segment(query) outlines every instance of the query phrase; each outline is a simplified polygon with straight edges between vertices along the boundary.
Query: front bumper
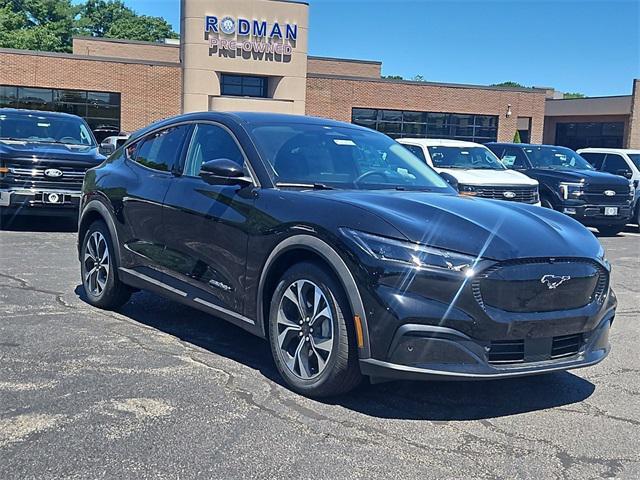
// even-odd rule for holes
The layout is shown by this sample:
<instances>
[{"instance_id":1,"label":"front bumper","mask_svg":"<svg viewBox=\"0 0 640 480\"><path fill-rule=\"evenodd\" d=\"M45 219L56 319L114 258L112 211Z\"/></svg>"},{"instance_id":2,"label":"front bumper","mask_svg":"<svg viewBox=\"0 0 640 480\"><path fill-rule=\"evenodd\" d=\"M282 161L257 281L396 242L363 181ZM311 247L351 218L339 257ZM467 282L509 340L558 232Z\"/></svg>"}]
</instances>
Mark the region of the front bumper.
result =
<instances>
[{"instance_id":1,"label":"front bumper","mask_svg":"<svg viewBox=\"0 0 640 480\"><path fill-rule=\"evenodd\" d=\"M391 346L389 360L379 360L371 358L360 360L360 368L362 373L376 379L435 380L474 380L507 378L561 371L594 365L602 361L610 352L609 333L614 316L612 310L596 329L583 335L584 340L576 353L558 358L551 358L551 349L546 353L539 346L545 344L551 345L553 339L532 339L529 356L535 360L508 364L491 364L488 355L490 348L488 342L479 342L458 331L449 328L416 324L407 324L398 329Z\"/></svg>"},{"instance_id":2,"label":"front bumper","mask_svg":"<svg viewBox=\"0 0 640 480\"><path fill-rule=\"evenodd\" d=\"M632 211L632 207L628 204L602 205L575 205L568 204L560 206L559 210L585 225L594 227L608 225L625 225L631 217ZM605 215L606 209L617 208L617 215Z\"/></svg>"},{"instance_id":3,"label":"front bumper","mask_svg":"<svg viewBox=\"0 0 640 480\"><path fill-rule=\"evenodd\" d=\"M78 213L81 192L76 190L53 188L40 189L26 188L19 189L13 188L6 189L0 188L0 209L2 213L9 216L24 215L71 216ZM57 200L54 204L49 200Z\"/></svg>"}]
</instances>

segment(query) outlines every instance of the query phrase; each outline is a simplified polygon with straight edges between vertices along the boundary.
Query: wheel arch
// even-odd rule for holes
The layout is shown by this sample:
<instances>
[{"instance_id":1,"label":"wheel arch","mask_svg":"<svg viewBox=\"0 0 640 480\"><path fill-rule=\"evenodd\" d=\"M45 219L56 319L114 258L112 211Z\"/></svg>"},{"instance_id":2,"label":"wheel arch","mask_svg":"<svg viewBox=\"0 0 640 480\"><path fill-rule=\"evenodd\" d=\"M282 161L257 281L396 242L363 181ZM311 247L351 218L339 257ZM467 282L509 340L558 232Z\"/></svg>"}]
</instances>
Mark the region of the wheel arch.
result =
<instances>
[{"instance_id":1,"label":"wheel arch","mask_svg":"<svg viewBox=\"0 0 640 480\"><path fill-rule=\"evenodd\" d=\"M261 334L266 337L268 332L269 301L282 275L290 265L304 260L319 261L330 269L342 286L349 302L352 314L360 316L363 333L363 347L358 349L360 358L370 358L369 334L366 313L356 282L351 272L342 258L331 246L319 238L309 235L295 235L286 239L276 246L269 256L262 270L258 286L257 305L258 326L261 330Z\"/></svg>"},{"instance_id":2,"label":"wheel arch","mask_svg":"<svg viewBox=\"0 0 640 480\"><path fill-rule=\"evenodd\" d=\"M108 208L100 201L95 199L88 202L84 208L80 217L78 227L78 257L80 258L83 240L87 230L92 223L98 220L104 221L111 237L111 242L114 248L116 256L116 266L120 264L120 244L118 240L117 230Z\"/></svg>"}]
</instances>

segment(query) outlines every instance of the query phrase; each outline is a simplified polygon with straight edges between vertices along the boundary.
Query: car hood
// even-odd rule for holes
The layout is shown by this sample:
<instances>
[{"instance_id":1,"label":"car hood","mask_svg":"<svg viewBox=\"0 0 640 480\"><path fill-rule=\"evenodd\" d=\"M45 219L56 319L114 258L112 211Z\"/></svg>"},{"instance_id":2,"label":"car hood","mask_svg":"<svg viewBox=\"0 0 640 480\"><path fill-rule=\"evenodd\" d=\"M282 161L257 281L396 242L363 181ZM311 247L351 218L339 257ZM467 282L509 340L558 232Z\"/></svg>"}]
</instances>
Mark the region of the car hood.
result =
<instances>
[{"instance_id":1,"label":"car hood","mask_svg":"<svg viewBox=\"0 0 640 480\"><path fill-rule=\"evenodd\" d=\"M344 203L359 207L373 213L393 226L407 240L462 253L497 260L538 257L580 257L595 258L600 250L600 244L592 233L576 221L558 212L525 204L433 193L384 191L328 191L318 193Z\"/></svg>"},{"instance_id":2,"label":"car hood","mask_svg":"<svg viewBox=\"0 0 640 480\"><path fill-rule=\"evenodd\" d=\"M623 177L604 172L585 170L578 170L564 169L560 170L548 169L538 169L529 170L528 173L535 177L542 177L548 179L552 179L558 182L563 182L586 183L591 185L612 186L612 187L628 185L629 180Z\"/></svg>"},{"instance_id":3,"label":"car hood","mask_svg":"<svg viewBox=\"0 0 640 480\"><path fill-rule=\"evenodd\" d=\"M4 160L31 160L35 162L42 161L69 161L88 164L94 166L102 162L106 158L99 154L97 146L80 146L61 144L47 144L41 143L0 140L0 157Z\"/></svg>"},{"instance_id":4,"label":"car hood","mask_svg":"<svg viewBox=\"0 0 640 480\"><path fill-rule=\"evenodd\" d=\"M519 172L512 170L493 170L471 169L441 168L436 168L437 173L446 173L454 177L459 183L467 185L477 185L481 186L488 185L515 186L533 186L538 185L537 181Z\"/></svg>"}]
</instances>

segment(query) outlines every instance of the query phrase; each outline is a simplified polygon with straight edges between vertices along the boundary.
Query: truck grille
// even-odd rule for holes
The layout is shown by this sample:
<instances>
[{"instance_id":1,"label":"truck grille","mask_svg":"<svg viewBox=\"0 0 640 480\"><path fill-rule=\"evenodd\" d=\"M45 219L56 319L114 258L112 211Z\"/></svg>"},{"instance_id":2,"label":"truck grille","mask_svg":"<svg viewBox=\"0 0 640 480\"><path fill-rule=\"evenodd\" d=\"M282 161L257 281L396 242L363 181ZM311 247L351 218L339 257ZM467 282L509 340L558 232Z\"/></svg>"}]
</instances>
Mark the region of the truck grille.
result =
<instances>
[{"instance_id":1,"label":"truck grille","mask_svg":"<svg viewBox=\"0 0 640 480\"><path fill-rule=\"evenodd\" d=\"M477 276L472 285L473 294L479 305L483 308L491 307L510 312L527 313L568 310L583 307L595 300L603 301L608 285L608 272L601 266L595 262L585 259L524 259L497 264Z\"/></svg>"},{"instance_id":2,"label":"truck grille","mask_svg":"<svg viewBox=\"0 0 640 480\"><path fill-rule=\"evenodd\" d=\"M593 205L622 205L629 202L630 198L628 187L622 187L618 186L610 187L598 185L587 185L582 199L588 204ZM613 196L608 196L603 193L606 191L613 191L617 193Z\"/></svg>"},{"instance_id":3,"label":"truck grille","mask_svg":"<svg viewBox=\"0 0 640 480\"><path fill-rule=\"evenodd\" d=\"M536 204L539 200L538 187L493 186L480 186L474 188L477 193L477 196L484 198L512 201L530 204Z\"/></svg>"},{"instance_id":4,"label":"truck grille","mask_svg":"<svg viewBox=\"0 0 640 480\"><path fill-rule=\"evenodd\" d=\"M80 189L87 169L83 168L66 166L60 166L53 164L50 166L44 166L38 165L37 168L30 168L24 165L15 165L8 165L9 172L5 175L4 179L5 183L30 187L45 186L49 186L53 185L68 188ZM61 171L62 175L58 177L45 175L45 170L54 169Z\"/></svg>"}]
</instances>

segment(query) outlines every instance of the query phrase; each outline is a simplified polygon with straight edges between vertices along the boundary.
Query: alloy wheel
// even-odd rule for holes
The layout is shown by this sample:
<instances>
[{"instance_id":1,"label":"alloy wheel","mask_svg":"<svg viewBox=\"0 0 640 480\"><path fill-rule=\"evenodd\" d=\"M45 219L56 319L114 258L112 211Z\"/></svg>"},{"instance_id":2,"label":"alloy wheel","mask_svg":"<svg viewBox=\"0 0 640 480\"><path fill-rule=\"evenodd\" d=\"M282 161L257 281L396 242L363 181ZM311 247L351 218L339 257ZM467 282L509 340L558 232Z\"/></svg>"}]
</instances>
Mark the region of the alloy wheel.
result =
<instances>
[{"instance_id":1,"label":"alloy wheel","mask_svg":"<svg viewBox=\"0 0 640 480\"><path fill-rule=\"evenodd\" d=\"M84 274L83 279L85 289L95 296L100 296L105 289L110 270L110 261L109 252L106 240L103 234L99 231L95 231L88 237L83 260L84 264Z\"/></svg>"},{"instance_id":2,"label":"alloy wheel","mask_svg":"<svg viewBox=\"0 0 640 480\"><path fill-rule=\"evenodd\" d=\"M277 341L282 359L291 373L300 378L306 380L314 379L324 371L330 358L333 349L334 331L333 315L327 297L319 287L311 281L302 279L294 282L286 289L280 301L277 313Z\"/></svg>"}]
</instances>

